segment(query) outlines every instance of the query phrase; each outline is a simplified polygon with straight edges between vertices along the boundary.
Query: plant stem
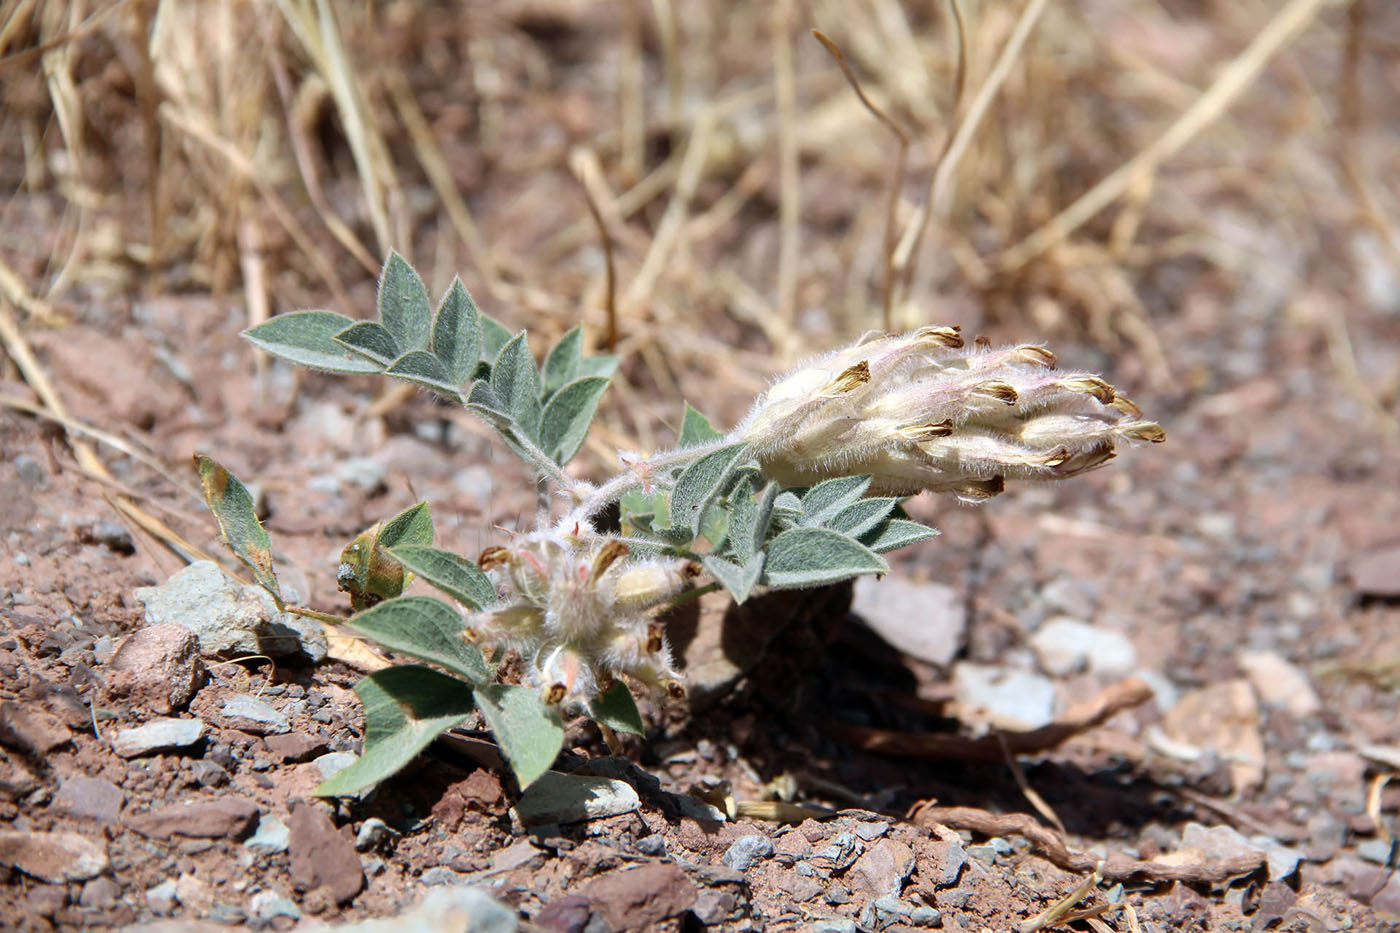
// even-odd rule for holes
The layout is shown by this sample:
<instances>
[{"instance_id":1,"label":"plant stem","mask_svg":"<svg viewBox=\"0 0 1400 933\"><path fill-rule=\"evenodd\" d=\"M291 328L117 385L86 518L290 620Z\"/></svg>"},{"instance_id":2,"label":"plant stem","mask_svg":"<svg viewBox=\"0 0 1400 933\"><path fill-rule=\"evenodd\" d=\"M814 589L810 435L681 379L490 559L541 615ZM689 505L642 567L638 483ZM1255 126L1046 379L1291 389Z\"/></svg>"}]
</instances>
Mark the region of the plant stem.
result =
<instances>
[{"instance_id":1,"label":"plant stem","mask_svg":"<svg viewBox=\"0 0 1400 933\"><path fill-rule=\"evenodd\" d=\"M322 622L323 624L338 625L344 624L347 620L341 617L303 607L295 606L287 606L285 611L292 614L309 618Z\"/></svg>"},{"instance_id":2,"label":"plant stem","mask_svg":"<svg viewBox=\"0 0 1400 933\"><path fill-rule=\"evenodd\" d=\"M717 590L721 588L721 584L716 580L702 586L683 592L674 597L666 607L669 611Z\"/></svg>"}]
</instances>

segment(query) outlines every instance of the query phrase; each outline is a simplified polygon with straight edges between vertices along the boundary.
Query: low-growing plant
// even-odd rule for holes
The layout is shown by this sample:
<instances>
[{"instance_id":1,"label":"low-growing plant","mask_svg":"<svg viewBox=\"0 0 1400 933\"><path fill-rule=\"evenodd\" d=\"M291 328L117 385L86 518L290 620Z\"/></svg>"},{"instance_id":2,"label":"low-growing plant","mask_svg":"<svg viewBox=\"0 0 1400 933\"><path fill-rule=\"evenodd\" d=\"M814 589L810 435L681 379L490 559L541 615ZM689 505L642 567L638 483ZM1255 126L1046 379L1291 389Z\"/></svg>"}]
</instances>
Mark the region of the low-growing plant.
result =
<instances>
[{"instance_id":1,"label":"low-growing plant","mask_svg":"<svg viewBox=\"0 0 1400 933\"><path fill-rule=\"evenodd\" d=\"M763 393L739 427L723 433L687 403L676 448L648 456L620 452L621 472L598 486L570 476L563 468L581 447L618 363L612 356L584 354L581 330L568 331L538 365L525 340L480 311L460 281L454 280L434 310L422 280L404 259L391 251L379 282L377 322L359 321L321 309L285 313L244 333L256 346L296 364L336 373L381 373L422 386L478 415L536 472L542 505L536 528L471 559L435 547L428 503L421 503L357 536L344 550L336 577L357 613L343 620L295 607L424 664L395 665L371 674L357 685L366 721L362 756L317 789L324 796L358 793L397 772L439 735L479 710L523 788L549 768L562 745L564 715L585 714L597 721L605 734L644 732L632 687L682 696L684 688L659 616L680 602L721 586L739 603L759 591L819 586L888 570L884 554L937 534L902 511L900 499L927 489L974 501L998 494L1007 479L1050 480L1076 475L1108 461L1120 440L1162 441L1164 432L1098 376L1058 371L1054 355L1037 345L967 347L956 327L926 327L905 335L870 334L846 348L807 362ZM227 544L283 607L268 540L246 488L218 463L197 457L205 495ZM520 658L524 684L498 682L496 665L511 652ZM415 575L446 597L402 594ZM602 528L599 517L616 506L619 530Z\"/></svg>"}]
</instances>

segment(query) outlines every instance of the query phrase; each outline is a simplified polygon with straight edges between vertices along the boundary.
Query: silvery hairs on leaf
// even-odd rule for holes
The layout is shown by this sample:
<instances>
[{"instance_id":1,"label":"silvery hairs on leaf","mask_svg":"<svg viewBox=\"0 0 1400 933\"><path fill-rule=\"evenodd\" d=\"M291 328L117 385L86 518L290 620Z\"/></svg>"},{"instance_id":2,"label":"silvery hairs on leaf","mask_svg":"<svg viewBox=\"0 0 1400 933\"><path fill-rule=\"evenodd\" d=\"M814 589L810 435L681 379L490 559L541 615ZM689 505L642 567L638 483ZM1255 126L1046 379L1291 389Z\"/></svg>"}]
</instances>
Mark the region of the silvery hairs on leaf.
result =
<instances>
[{"instance_id":1,"label":"silvery hairs on leaf","mask_svg":"<svg viewBox=\"0 0 1400 933\"><path fill-rule=\"evenodd\" d=\"M1059 371L1055 355L1036 345L967 348L957 327L926 327L904 335L869 334L855 344L803 364L763 394L735 434L749 445L764 474L786 485L809 486L833 477L867 474L873 478L869 493L900 496L931 489L974 501L1000 494L1007 479L1050 480L1075 476L1109 461L1121 440L1163 441L1166 434L1158 424L1143 420L1140 409L1097 375Z\"/></svg>"}]
</instances>

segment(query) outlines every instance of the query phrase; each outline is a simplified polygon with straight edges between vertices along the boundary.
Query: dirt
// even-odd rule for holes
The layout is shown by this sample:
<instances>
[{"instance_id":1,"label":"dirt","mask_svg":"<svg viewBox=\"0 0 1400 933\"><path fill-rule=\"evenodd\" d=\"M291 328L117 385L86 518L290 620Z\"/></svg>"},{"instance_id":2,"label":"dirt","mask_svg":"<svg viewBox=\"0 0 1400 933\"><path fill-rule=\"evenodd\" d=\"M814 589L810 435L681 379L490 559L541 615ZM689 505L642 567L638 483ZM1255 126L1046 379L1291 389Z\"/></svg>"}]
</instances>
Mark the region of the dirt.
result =
<instances>
[{"instance_id":1,"label":"dirt","mask_svg":"<svg viewBox=\"0 0 1400 933\"><path fill-rule=\"evenodd\" d=\"M199 499L190 457L207 452L255 487L284 584L320 611L348 613L334 582L336 554L357 531L422 499L431 501L440 545L469 555L532 522L536 505L526 471L466 414L370 380L307 374L261 360L237 335L248 322L246 296L223 287L236 263L202 240L147 279L135 257L90 241L77 276L54 299L65 325L25 318L23 336L72 417L66 426L25 408L46 405L13 362L0 370L0 925L13 929L307 927L398 915L432 891L474 884L541 929L890 929L1013 930L1050 908L1101 865L1109 878L1077 898L1062 928L1082 930L1393 930L1400 921L1397 857L1400 751L1400 485L1394 374L1400 370L1400 267L1355 245L1371 235L1329 167L1312 203L1292 214L1244 186L1192 231L1237 246L1228 263L1157 257L1132 283L1143 316L1135 328L1093 310L1099 267L1060 255L1014 286L915 281L919 317L1005 340L1049 339L1065 365L1102 371L1168 430L1166 445L1126 451L1108 468L1057 486L1014 489L976 509L924 496L907 507L943 534L896 557L899 578L951 587L957 648L948 666L921 661L876 636L835 591L771 642L756 669L705 710L648 699L650 734L614 759L593 725L573 723L557 768L630 783L641 802L615 815L530 829L512 809L521 795L476 732L439 745L363 799L317 800L326 755L358 751L363 725L348 662L195 655L179 632L150 632L137 589L162 584L187 562L116 507L125 498L234 570ZM410 217L411 242L435 293L458 265L488 312L541 336L600 323L598 252L566 150L612 133L612 73L627 18L553 3L473 11L462 22L392 4L381 35L356 34L355 55L401 63L521 301L494 303L433 203ZM710 237L697 239L624 331L620 385L577 469L601 476L612 449L664 445L685 397L727 424L740 414L782 355L723 276L768 284L779 243L777 171L761 153L756 195ZM888 170L863 137L834 155L807 153L803 316L787 338L814 351L861 332L845 295L878 293L846 266L880 242L864 204ZM974 664L1033 675L1051 685L1057 714L1138 676L1154 697L1051 748L1011 758L918 753L917 736L986 734L955 686ZM138 110L100 31L81 50L109 67L81 74L95 133L93 184L115 185L104 219L145 224L144 175L123 190L107 173L140 148ZM19 192L4 209L11 262L35 293L66 230L61 186L29 184L20 145L0 144L5 176ZM1311 43L1266 73L1257 108L1234 125L1261 174L1325 158L1320 136L1301 136L1279 154L1260 124L1315 61ZM267 201L249 200L245 219L262 226L276 310L335 303L330 285L278 254L289 247ZM713 46L713 71L768 82L765 28L742 15ZM1022 830L981 831L917 817L926 805L1029 817L1082 861L1074 867ZM155 721L197 718L206 725L197 742L123 757L118 732ZM1188 75L1206 14L1185 13L1140 52ZM353 162L333 118L314 127L336 204L356 204ZM464 109L438 73L475 41L472 28L497 42ZM634 276L666 205L661 197L617 235L624 284ZM1060 618L1100 633L1083 658L1061 663L1035 635ZM337 252L333 265L361 317L373 302L373 275ZM1183 198L1216 197L1208 156L1166 179ZM538 258L542 243L576 223L583 234L563 263ZM700 209L713 205L742 172L721 164L700 188ZM1149 214L1145 242L1184 235L1175 213ZM644 153L654 163L684 143L656 122ZM97 477L74 456L76 443L94 443L111 477ZM1127 665L1094 653L1106 632L1130 645ZM272 707L269 722L225 711L243 697ZM404 168L416 204L434 201L425 181ZM643 61L659 81L661 54L648 31ZM1372 145L1380 153L1396 125L1377 118ZM1234 857L1247 869L1218 879L1209 870ZM417 170L408 144L392 139L393 158ZM82 424L118 437L126 451L83 433ZM825 70L821 51L802 46L801 63ZM359 236L370 237L368 218L348 210ZM482 126L503 103L513 118Z\"/></svg>"}]
</instances>

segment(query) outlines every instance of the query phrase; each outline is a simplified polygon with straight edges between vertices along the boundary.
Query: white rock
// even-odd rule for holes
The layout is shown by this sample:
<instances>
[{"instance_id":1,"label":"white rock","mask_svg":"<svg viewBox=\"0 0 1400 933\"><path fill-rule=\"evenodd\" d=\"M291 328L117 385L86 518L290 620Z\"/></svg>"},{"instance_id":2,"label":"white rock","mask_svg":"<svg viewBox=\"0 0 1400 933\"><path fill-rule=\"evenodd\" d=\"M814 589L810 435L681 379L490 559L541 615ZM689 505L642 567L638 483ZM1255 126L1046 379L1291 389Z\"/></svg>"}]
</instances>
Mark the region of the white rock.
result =
<instances>
[{"instance_id":1,"label":"white rock","mask_svg":"<svg viewBox=\"0 0 1400 933\"><path fill-rule=\"evenodd\" d=\"M1284 709L1295 717L1303 718L1317 712L1321 707L1320 699L1304 672L1275 652L1269 651L1242 652L1237 662L1265 706Z\"/></svg>"},{"instance_id":2,"label":"white rock","mask_svg":"<svg viewBox=\"0 0 1400 933\"><path fill-rule=\"evenodd\" d=\"M640 799L635 789L625 782L613 779L551 772L544 774L527 788L515 809L525 826L537 826L552 823L567 823L602 818L632 811L639 807Z\"/></svg>"},{"instance_id":3,"label":"white rock","mask_svg":"<svg viewBox=\"0 0 1400 933\"><path fill-rule=\"evenodd\" d=\"M1050 675L1062 677L1086 670L1109 677L1122 677L1137 667L1137 654L1133 643L1122 633L1113 629L1092 625L1076 619L1062 616L1049 620L1038 629L1030 640L1042 668Z\"/></svg>"},{"instance_id":4,"label":"white rock","mask_svg":"<svg viewBox=\"0 0 1400 933\"><path fill-rule=\"evenodd\" d=\"M1053 721L1057 690L1051 680L1033 672L993 665L960 662L953 667L955 701L962 714L974 718L981 717L993 726L1004 729L1023 730L1037 728Z\"/></svg>"},{"instance_id":5,"label":"white rock","mask_svg":"<svg viewBox=\"0 0 1400 933\"><path fill-rule=\"evenodd\" d=\"M160 751L188 747L201 739L205 730L205 723L198 718L184 719L165 718L153 720L141 726L118 731L113 738L113 749L121 758L132 758Z\"/></svg>"},{"instance_id":6,"label":"white rock","mask_svg":"<svg viewBox=\"0 0 1400 933\"><path fill-rule=\"evenodd\" d=\"M914 583L894 577L882 579L866 576L855 582L853 610L887 643L910 657L945 667L953 661L962 646L967 622L966 609L962 595L951 586L935 583Z\"/></svg>"}]
</instances>

